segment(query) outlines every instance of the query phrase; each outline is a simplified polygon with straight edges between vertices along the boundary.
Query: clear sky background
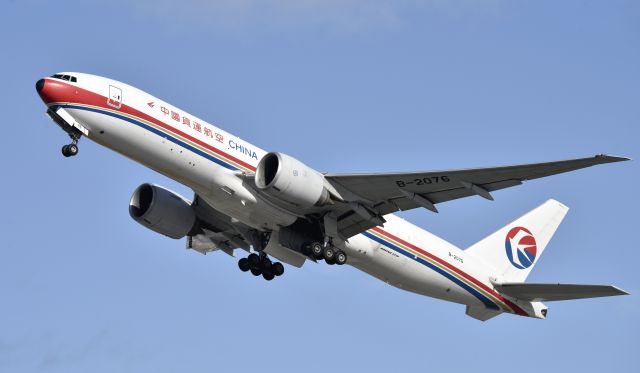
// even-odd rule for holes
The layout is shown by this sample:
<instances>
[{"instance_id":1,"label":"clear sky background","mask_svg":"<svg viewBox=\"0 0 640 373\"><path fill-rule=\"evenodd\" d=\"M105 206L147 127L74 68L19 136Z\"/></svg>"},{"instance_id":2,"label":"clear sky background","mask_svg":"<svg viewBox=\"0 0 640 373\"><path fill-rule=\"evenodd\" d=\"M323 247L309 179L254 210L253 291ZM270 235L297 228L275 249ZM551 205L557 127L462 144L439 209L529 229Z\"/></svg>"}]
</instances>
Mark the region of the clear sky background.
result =
<instances>
[{"instance_id":1,"label":"clear sky background","mask_svg":"<svg viewBox=\"0 0 640 373\"><path fill-rule=\"evenodd\" d=\"M556 198L572 209L530 276L529 281L615 284L630 292L632 296L552 303L547 321L504 315L483 323L464 316L464 307L400 291L351 268L308 263L300 270L288 266L284 277L269 283L237 270L236 260L221 253L204 256L184 249L184 242L167 239L130 220L127 209L130 194L141 182L156 182L192 196L188 189L84 138L78 158L64 159L59 150L69 139L47 116L33 85L38 78L60 71L81 71L115 78L143 89L268 150L290 153L318 170L336 172L429 170L546 161L605 153L640 158L640 2L634 1L448 1L280 0L181 1L178 7L167 1L1 1L0 17L3 124L0 234L0 372L83 372L368 371L521 371L638 372L640 328L638 218L639 161L607 165L540 180L495 194L495 203L474 197L439 205L440 215L421 209L402 216L464 248L547 199Z\"/></svg>"}]
</instances>

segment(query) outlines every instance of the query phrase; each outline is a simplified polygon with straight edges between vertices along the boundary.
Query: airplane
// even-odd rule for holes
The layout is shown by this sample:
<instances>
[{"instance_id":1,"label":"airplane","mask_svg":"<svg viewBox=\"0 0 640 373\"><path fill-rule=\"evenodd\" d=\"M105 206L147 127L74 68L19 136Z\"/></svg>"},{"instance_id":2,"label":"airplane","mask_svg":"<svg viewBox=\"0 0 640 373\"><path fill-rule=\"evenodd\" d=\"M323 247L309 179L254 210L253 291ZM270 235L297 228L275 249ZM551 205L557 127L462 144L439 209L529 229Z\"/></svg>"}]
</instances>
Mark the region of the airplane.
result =
<instances>
[{"instance_id":1,"label":"airplane","mask_svg":"<svg viewBox=\"0 0 640 373\"><path fill-rule=\"evenodd\" d=\"M411 292L464 305L468 316L483 321L504 313L546 319L548 308L543 302L629 294L615 286L524 282L569 209L566 205L551 199L469 247L462 249L396 216L394 212L422 208L437 213L436 204L471 196L492 200L494 191L519 185L526 181L601 164L624 161L630 158L605 155L551 162L484 168L415 172L371 173L341 173L319 172L291 156L280 152L267 152L191 114L136 88L115 80L85 73L62 72L37 80L36 91L47 107L47 115L69 135L71 143L62 147L62 154L67 158L78 154L78 141L84 136L188 187L195 192L191 200L155 183L143 183L134 191L129 203L129 216L145 227L173 239L185 239L187 248L205 254L219 250L234 257L237 249L243 249L249 255L238 260L239 269L270 281L284 273L284 263L299 268L307 261L339 265L348 264L395 287Z\"/></svg>"}]
</instances>

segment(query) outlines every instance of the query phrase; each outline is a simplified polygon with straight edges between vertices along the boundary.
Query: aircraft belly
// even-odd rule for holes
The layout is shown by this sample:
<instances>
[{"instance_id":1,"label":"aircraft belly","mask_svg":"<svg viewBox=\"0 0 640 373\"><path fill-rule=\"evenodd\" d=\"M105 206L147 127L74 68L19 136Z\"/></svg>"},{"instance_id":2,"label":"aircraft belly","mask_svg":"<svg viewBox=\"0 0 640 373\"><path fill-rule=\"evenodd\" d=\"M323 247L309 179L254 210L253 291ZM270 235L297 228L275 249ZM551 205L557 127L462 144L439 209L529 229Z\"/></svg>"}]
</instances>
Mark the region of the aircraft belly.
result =
<instances>
[{"instance_id":1,"label":"aircraft belly","mask_svg":"<svg viewBox=\"0 0 640 373\"><path fill-rule=\"evenodd\" d=\"M205 186L209 184L211 178L207 171L208 163L207 161L165 138L155 134L121 119L95 112L77 109L68 109L77 120L90 130L90 139L123 155L171 178L192 187Z\"/></svg>"},{"instance_id":2,"label":"aircraft belly","mask_svg":"<svg viewBox=\"0 0 640 373\"><path fill-rule=\"evenodd\" d=\"M479 300L464 289L443 275L420 263L405 256L399 255L388 248L373 241L362 235L358 235L351 238L347 246L350 264L356 268L393 286L404 290L423 295L463 304L476 305L483 304Z\"/></svg>"}]
</instances>

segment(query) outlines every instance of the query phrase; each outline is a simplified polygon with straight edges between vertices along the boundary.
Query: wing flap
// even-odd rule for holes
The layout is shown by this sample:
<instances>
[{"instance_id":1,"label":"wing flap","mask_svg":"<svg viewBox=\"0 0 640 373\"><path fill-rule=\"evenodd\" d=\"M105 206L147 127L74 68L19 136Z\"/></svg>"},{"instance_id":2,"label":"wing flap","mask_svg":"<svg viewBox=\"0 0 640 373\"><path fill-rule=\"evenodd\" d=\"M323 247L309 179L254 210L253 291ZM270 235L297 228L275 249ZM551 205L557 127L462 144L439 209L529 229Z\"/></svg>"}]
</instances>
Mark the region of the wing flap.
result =
<instances>
[{"instance_id":1,"label":"wing flap","mask_svg":"<svg viewBox=\"0 0 640 373\"><path fill-rule=\"evenodd\" d=\"M551 301L568 300L589 298L624 295L629 295L623 290L611 285L595 285L573 284L553 284L531 283L504 283L495 286L498 291L505 295L521 300L536 302L539 301Z\"/></svg>"}]
</instances>

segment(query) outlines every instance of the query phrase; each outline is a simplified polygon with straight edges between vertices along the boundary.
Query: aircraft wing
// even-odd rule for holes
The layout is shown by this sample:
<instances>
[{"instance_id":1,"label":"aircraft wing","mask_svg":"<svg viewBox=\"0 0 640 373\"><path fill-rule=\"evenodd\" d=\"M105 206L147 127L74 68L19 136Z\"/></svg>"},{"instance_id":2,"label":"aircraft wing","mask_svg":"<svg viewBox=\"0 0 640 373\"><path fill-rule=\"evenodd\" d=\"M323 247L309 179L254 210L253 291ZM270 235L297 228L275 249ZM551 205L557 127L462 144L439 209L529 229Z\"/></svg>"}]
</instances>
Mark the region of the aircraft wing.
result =
<instances>
[{"instance_id":1,"label":"aircraft wing","mask_svg":"<svg viewBox=\"0 0 640 373\"><path fill-rule=\"evenodd\" d=\"M437 212L435 204L465 197L476 195L492 200L491 192L518 185L525 181L571 171L600 164L630 160L629 158L603 155L591 157L551 162L484 168L402 173L325 174L325 177L345 199L349 204L349 208L342 211L338 218L338 231L343 238L347 238L384 222L382 216L399 210L406 210L421 207Z\"/></svg>"},{"instance_id":2,"label":"aircraft wing","mask_svg":"<svg viewBox=\"0 0 640 373\"><path fill-rule=\"evenodd\" d=\"M623 295L628 295L628 293L614 286L608 285L587 285L565 284L517 283L504 283L496 286L496 289L501 293L520 300L531 301L549 301L568 300L599 297Z\"/></svg>"}]
</instances>

